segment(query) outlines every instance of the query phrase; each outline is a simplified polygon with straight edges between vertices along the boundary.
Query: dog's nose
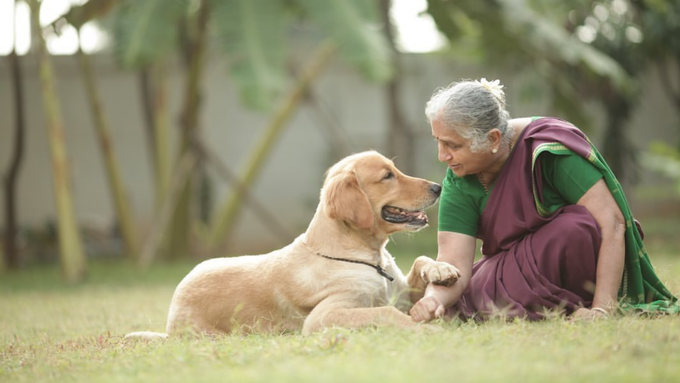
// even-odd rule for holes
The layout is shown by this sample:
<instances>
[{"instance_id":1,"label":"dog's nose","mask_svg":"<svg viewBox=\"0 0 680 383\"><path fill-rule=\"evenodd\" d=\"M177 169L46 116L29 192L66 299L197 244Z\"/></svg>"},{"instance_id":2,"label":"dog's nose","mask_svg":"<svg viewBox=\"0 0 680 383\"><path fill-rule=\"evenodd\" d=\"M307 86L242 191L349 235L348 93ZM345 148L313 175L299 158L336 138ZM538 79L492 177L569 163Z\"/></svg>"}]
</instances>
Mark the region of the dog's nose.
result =
<instances>
[{"instance_id":1,"label":"dog's nose","mask_svg":"<svg viewBox=\"0 0 680 383\"><path fill-rule=\"evenodd\" d=\"M436 184L432 184L430 188L430 191L437 196L441 195L440 194L442 189L440 185L435 183Z\"/></svg>"}]
</instances>

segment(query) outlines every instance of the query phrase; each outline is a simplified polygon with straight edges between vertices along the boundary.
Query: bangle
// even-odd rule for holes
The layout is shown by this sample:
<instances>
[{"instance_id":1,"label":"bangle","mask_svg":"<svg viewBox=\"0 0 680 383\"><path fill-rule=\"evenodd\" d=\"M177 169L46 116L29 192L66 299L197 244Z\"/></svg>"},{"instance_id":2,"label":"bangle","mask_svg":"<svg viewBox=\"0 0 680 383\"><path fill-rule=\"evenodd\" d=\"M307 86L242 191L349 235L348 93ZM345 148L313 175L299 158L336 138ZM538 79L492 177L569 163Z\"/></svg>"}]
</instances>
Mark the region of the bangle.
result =
<instances>
[{"instance_id":1,"label":"bangle","mask_svg":"<svg viewBox=\"0 0 680 383\"><path fill-rule=\"evenodd\" d=\"M608 316L608 311L600 307L593 307L592 306L591 311L597 311L601 313L606 316Z\"/></svg>"}]
</instances>

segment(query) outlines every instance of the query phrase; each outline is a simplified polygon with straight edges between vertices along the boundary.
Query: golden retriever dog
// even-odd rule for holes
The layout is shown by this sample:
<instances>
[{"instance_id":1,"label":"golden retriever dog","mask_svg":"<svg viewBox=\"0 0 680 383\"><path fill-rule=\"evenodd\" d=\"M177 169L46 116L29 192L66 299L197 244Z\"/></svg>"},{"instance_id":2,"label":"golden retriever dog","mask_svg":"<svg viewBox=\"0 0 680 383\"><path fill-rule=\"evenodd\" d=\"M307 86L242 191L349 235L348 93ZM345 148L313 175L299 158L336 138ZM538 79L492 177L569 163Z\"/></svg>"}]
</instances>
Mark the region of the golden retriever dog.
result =
<instances>
[{"instance_id":1,"label":"golden retriever dog","mask_svg":"<svg viewBox=\"0 0 680 383\"><path fill-rule=\"evenodd\" d=\"M125 337L160 338L177 333L228 333L234 331L282 332L301 330L304 335L331 326L354 328L379 325L392 325L402 327L418 325L405 313L416 299L421 298L427 283L450 285L458 279L460 273L454 266L423 256L417 258L405 277L386 248L389 234L404 231L415 232L428 225L428 220L424 210L436 202L442 188L438 184L405 175L391 161L374 150L347 156L328 170L321 192L319 205L307 230L286 247L263 255L217 258L201 262L178 284L171 301L167 323L167 333L139 332L129 334Z\"/></svg>"}]
</instances>

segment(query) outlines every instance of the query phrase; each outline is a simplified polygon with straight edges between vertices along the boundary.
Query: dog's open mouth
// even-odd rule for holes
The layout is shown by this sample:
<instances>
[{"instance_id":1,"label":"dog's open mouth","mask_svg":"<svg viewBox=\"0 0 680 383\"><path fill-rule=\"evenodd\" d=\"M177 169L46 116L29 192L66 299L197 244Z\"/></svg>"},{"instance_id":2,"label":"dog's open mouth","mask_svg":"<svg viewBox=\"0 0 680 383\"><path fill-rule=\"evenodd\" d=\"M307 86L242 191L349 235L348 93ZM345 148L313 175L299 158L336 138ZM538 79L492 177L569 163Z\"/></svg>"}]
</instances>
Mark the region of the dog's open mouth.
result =
<instances>
[{"instance_id":1,"label":"dog's open mouth","mask_svg":"<svg viewBox=\"0 0 680 383\"><path fill-rule=\"evenodd\" d=\"M381 214L383 219L388 222L396 224L407 224L415 226L425 226L428 222L428 218L425 212L421 210L411 211L392 206L386 206L382 208Z\"/></svg>"}]
</instances>

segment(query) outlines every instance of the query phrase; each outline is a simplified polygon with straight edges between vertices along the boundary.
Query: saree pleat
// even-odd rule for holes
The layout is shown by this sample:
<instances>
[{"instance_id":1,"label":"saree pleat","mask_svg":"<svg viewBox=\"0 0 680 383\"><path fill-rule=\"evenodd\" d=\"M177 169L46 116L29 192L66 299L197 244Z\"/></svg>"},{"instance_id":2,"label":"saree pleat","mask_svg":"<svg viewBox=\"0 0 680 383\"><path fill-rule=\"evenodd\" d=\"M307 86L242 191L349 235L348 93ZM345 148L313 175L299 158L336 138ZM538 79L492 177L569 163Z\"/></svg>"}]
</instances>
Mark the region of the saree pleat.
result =
<instances>
[{"instance_id":1,"label":"saree pleat","mask_svg":"<svg viewBox=\"0 0 680 383\"><path fill-rule=\"evenodd\" d=\"M468 288L459 303L458 307L465 316L489 316L502 315L510 317L524 317L535 320L543 318L549 311L556 311L570 313L579 307L589 305L592 300L592 286L595 280L596 256L600 241L599 231L593 219L584 208L576 206L567 206L550 222L541 227L536 231L514 242L508 249L491 256L485 256L473 266L473 277Z\"/></svg>"}]
</instances>

